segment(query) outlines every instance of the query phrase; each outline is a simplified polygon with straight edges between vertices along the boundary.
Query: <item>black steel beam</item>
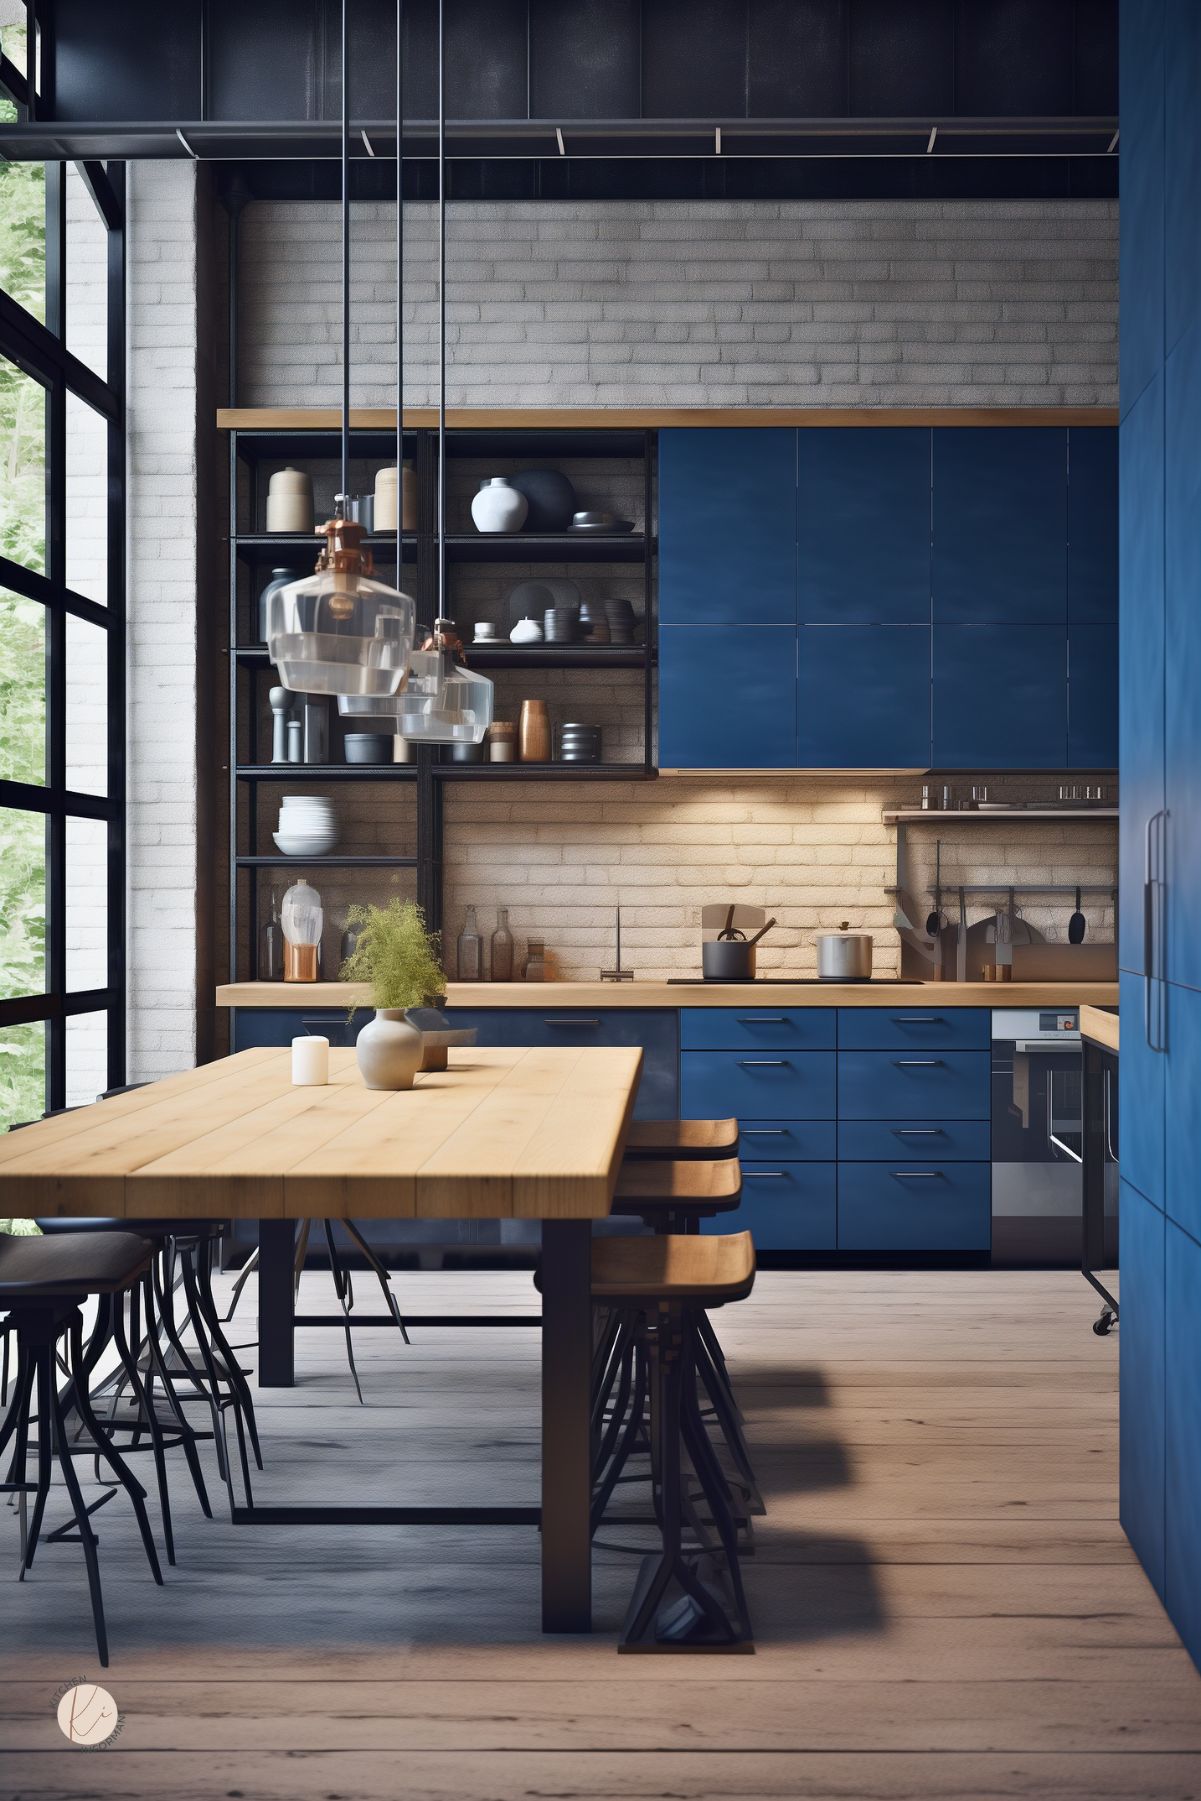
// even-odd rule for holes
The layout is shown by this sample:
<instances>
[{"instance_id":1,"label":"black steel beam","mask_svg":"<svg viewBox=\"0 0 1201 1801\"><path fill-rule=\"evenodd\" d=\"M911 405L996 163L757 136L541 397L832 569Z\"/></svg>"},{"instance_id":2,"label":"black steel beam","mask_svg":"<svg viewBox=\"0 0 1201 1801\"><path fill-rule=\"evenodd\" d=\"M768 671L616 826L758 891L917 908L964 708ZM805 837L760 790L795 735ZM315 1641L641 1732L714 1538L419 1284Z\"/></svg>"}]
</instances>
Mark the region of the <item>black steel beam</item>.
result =
<instances>
[{"instance_id":1,"label":"black steel beam","mask_svg":"<svg viewBox=\"0 0 1201 1801\"><path fill-rule=\"evenodd\" d=\"M124 218L123 204L104 164L94 159L78 161L76 167L108 229L115 232L123 228Z\"/></svg>"},{"instance_id":2,"label":"black steel beam","mask_svg":"<svg viewBox=\"0 0 1201 1801\"><path fill-rule=\"evenodd\" d=\"M114 391L49 330L0 289L0 338L10 359L36 379L58 376L76 394L107 420L114 421L121 418L121 408Z\"/></svg>"}]
</instances>

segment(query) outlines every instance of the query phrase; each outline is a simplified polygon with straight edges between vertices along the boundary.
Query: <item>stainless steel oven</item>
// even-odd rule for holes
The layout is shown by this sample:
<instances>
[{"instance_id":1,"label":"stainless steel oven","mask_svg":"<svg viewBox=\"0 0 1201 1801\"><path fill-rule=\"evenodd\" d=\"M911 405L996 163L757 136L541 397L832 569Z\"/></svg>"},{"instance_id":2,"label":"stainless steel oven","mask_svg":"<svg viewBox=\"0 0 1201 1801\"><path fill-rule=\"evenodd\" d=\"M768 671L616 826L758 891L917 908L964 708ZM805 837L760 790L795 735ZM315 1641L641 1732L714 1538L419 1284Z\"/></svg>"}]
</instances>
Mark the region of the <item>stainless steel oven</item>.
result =
<instances>
[{"instance_id":1,"label":"stainless steel oven","mask_svg":"<svg viewBox=\"0 0 1201 1801\"><path fill-rule=\"evenodd\" d=\"M993 1262L1002 1264L1076 1267L1080 1256L1082 1209L1083 1120L1083 1060L1078 1013L1074 1008L995 1009L992 1015L992 1163Z\"/></svg>"}]
</instances>

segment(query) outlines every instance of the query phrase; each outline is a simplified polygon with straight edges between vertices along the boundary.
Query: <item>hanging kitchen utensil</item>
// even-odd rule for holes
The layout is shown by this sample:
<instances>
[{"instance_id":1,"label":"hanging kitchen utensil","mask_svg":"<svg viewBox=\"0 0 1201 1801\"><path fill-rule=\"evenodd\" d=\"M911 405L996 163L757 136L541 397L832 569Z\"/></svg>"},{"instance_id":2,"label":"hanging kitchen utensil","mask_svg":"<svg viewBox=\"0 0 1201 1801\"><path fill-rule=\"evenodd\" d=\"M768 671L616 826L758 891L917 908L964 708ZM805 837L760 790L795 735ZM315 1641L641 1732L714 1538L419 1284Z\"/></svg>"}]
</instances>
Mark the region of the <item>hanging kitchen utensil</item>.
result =
<instances>
[{"instance_id":1,"label":"hanging kitchen utensil","mask_svg":"<svg viewBox=\"0 0 1201 1801\"><path fill-rule=\"evenodd\" d=\"M959 890L959 922L956 945L956 980L961 982L966 981L968 928L966 914L966 906L965 889L961 886Z\"/></svg>"},{"instance_id":2,"label":"hanging kitchen utensil","mask_svg":"<svg viewBox=\"0 0 1201 1801\"><path fill-rule=\"evenodd\" d=\"M718 935L718 941L736 941L745 939L745 933L733 927L733 921L736 903L730 903L724 926Z\"/></svg>"},{"instance_id":3,"label":"hanging kitchen utensil","mask_svg":"<svg viewBox=\"0 0 1201 1801\"><path fill-rule=\"evenodd\" d=\"M1075 892L1075 910L1069 919L1067 935L1069 943L1074 945L1081 944L1085 939L1087 927L1087 921L1081 909L1081 889L1078 885Z\"/></svg>"},{"instance_id":4,"label":"hanging kitchen utensil","mask_svg":"<svg viewBox=\"0 0 1201 1801\"><path fill-rule=\"evenodd\" d=\"M777 920L773 917L766 922L747 942L748 948L755 945L777 924Z\"/></svg>"},{"instance_id":5,"label":"hanging kitchen utensil","mask_svg":"<svg viewBox=\"0 0 1201 1801\"><path fill-rule=\"evenodd\" d=\"M941 906L941 841L936 841L936 869L934 891L934 907L927 917L925 925L926 935L935 939L948 922Z\"/></svg>"}]
</instances>

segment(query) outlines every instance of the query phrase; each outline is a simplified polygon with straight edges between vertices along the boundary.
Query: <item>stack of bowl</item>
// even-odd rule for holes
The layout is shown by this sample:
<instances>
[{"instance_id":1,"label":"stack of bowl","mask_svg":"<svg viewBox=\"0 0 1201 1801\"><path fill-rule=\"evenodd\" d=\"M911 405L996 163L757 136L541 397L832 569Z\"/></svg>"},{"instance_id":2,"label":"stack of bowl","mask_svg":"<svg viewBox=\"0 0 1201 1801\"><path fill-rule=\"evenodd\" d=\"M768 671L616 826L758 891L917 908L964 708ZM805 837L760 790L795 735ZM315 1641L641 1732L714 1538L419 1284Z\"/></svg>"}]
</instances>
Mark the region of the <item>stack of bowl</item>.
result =
<instances>
[{"instance_id":1,"label":"stack of bowl","mask_svg":"<svg viewBox=\"0 0 1201 1801\"><path fill-rule=\"evenodd\" d=\"M579 616L577 609L570 606L555 606L544 610L544 639L549 644L567 644L575 642L578 634Z\"/></svg>"},{"instance_id":2,"label":"stack of bowl","mask_svg":"<svg viewBox=\"0 0 1201 1801\"><path fill-rule=\"evenodd\" d=\"M596 644L607 644L610 640L608 621L602 604L594 601L582 600L579 609L579 625L581 637L585 643Z\"/></svg>"},{"instance_id":3,"label":"stack of bowl","mask_svg":"<svg viewBox=\"0 0 1201 1801\"><path fill-rule=\"evenodd\" d=\"M632 604L627 598L608 598L604 603L609 629L610 642L615 645L633 645L637 620Z\"/></svg>"},{"instance_id":4,"label":"stack of bowl","mask_svg":"<svg viewBox=\"0 0 1201 1801\"><path fill-rule=\"evenodd\" d=\"M599 763L601 759L601 727L575 722L563 723L560 729L560 760L569 763Z\"/></svg>"},{"instance_id":5,"label":"stack of bowl","mask_svg":"<svg viewBox=\"0 0 1201 1801\"><path fill-rule=\"evenodd\" d=\"M277 830L273 835L276 846L284 855L310 858L322 856L334 848L338 838L337 823L332 804L328 799L318 796L286 796L282 799Z\"/></svg>"}]
</instances>

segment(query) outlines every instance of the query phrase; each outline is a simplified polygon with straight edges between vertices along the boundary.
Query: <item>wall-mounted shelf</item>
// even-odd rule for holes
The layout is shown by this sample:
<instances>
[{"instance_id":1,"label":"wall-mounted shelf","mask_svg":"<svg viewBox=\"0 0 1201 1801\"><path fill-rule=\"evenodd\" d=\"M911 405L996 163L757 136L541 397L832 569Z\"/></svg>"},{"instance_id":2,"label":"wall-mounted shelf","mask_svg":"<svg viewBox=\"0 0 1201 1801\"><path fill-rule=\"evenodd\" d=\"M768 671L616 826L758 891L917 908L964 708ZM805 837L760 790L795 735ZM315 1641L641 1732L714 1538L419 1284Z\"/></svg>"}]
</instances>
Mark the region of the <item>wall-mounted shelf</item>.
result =
<instances>
[{"instance_id":1,"label":"wall-mounted shelf","mask_svg":"<svg viewBox=\"0 0 1201 1801\"><path fill-rule=\"evenodd\" d=\"M881 817L884 824L957 823L980 823L1017 821L1043 823L1066 819L1118 819L1118 807L1100 806L1054 808L1022 807L953 810L917 809L884 810Z\"/></svg>"},{"instance_id":2,"label":"wall-mounted shelf","mask_svg":"<svg viewBox=\"0 0 1201 1801\"><path fill-rule=\"evenodd\" d=\"M235 771L237 779L280 782L307 781L388 780L414 781L418 771L415 764L267 764L240 764Z\"/></svg>"},{"instance_id":3,"label":"wall-mounted shelf","mask_svg":"<svg viewBox=\"0 0 1201 1801\"><path fill-rule=\"evenodd\" d=\"M466 660L470 666L480 669L643 669L647 662L647 647L643 645L624 646L575 644L519 645L500 642L490 645L467 643ZM266 645L234 646L233 656L248 664L269 665L270 659Z\"/></svg>"},{"instance_id":4,"label":"wall-mounted shelf","mask_svg":"<svg viewBox=\"0 0 1201 1801\"><path fill-rule=\"evenodd\" d=\"M238 867L250 868L265 867L294 867L298 869L325 867L416 868L417 857L367 854L327 855L308 857L278 854L240 855L235 860Z\"/></svg>"},{"instance_id":5,"label":"wall-mounted shelf","mask_svg":"<svg viewBox=\"0 0 1201 1801\"><path fill-rule=\"evenodd\" d=\"M549 762L518 764L434 764L432 771L434 778L452 780L517 781L559 780L564 781L643 781L657 779L657 770L642 764L580 763L573 764Z\"/></svg>"},{"instance_id":6,"label":"wall-mounted shelf","mask_svg":"<svg viewBox=\"0 0 1201 1801\"><path fill-rule=\"evenodd\" d=\"M556 563L565 562L642 562L647 554L644 533L601 533L570 532L555 534L513 533L470 533L446 535L447 559L456 562ZM246 532L237 534L234 541L238 554L258 562L274 557L281 563L288 558L315 558L321 543L315 535ZM363 543L379 561L394 557L396 537L395 533L366 536ZM417 540L413 533L403 535L403 550L415 557Z\"/></svg>"}]
</instances>

